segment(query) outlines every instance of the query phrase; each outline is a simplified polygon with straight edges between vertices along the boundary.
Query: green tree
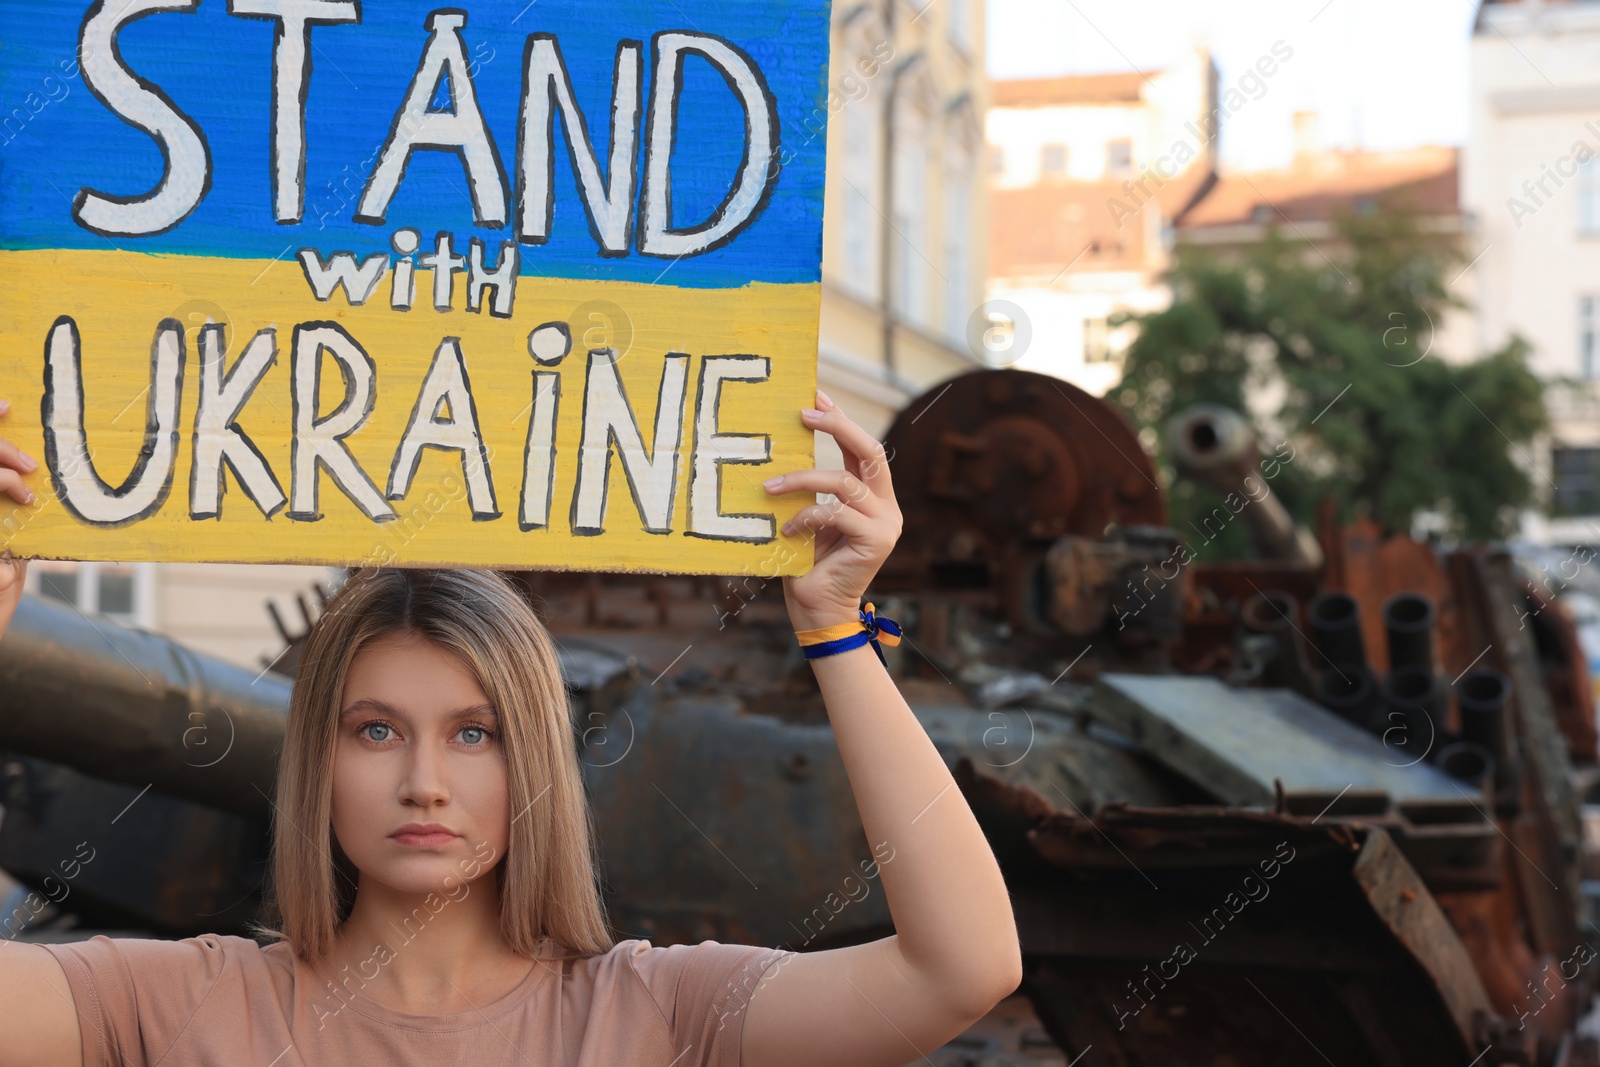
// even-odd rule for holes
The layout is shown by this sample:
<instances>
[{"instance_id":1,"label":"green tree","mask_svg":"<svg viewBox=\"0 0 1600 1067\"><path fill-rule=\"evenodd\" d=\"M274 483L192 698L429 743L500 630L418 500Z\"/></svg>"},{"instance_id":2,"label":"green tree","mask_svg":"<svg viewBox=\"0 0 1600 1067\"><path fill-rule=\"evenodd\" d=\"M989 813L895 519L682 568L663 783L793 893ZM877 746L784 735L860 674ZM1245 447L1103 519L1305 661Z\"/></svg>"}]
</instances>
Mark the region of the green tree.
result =
<instances>
[{"instance_id":1,"label":"green tree","mask_svg":"<svg viewBox=\"0 0 1600 1067\"><path fill-rule=\"evenodd\" d=\"M1270 484L1303 523L1313 523L1318 502L1331 493L1345 522L1364 509L1389 531L1407 531L1420 510L1442 513L1451 535L1472 539L1507 537L1515 527L1517 512L1536 498L1527 472L1530 439L1549 426L1542 383L1526 366L1531 347L1519 337L1474 363L1450 364L1428 349L1447 309L1458 305L1447 290L1463 259L1459 244L1426 233L1410 204L1391 202L1372 211L1342 213L1334 220L1335 237L1312 243L1272 226L1264 241L1229 256L1189 245L1180 248L1168 280L1175 298L1165 311L1119 318L1139 324L1138 336L1127 352L1123 382L1111 395L1141 427L1153 430L1168 477L1172 476L1163 433L1169 417L1198 402L1218 403L1246 414L1245 396L1256 389L1275 390L1283 402L1267 426L1254 419L1265 453L1287 438L1296 456ZM1172 483L1173 524L1180 529L1218 505L1217 494L1186 481ZM1249 554L1242 527L1201 555Z\"/></svg>"}]
</instances>

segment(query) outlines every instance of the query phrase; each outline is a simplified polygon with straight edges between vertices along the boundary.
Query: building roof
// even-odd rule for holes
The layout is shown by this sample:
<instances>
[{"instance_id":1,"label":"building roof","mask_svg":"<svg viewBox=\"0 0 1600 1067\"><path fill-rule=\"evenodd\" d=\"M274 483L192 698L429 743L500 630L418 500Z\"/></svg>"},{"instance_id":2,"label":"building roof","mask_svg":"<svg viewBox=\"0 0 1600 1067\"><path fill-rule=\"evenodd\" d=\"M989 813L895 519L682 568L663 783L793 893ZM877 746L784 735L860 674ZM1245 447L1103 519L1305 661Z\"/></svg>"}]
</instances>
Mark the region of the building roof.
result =
<instances>
[{"instance_id":1,"label":"building roof","mask_svg":"<svg viewBox=\"0 0 1600 1067\"><path fill-rule=\"evenodd\" d=\"M1115 184L1081 182L1056 185L1041 185L994 191L991 203L990 272L992 277L1014 279L1059 275L1071 265L1075 272L1138 269L1144 261L1143 228L1132 219L1119 229L1107 208L1108 199L1118 191Z\"/></svg>"},{"instance_id":2,"label":"building roof","mask_svg":"<svg viewBox=\"0 0 1600 1067\"><path fill-rule=\"evenodd\" d=\"M1081 105L1108 105L1141 102L1144 84L1158 71L1145 73L1134 72L990 81L990 107L1024 108Z\"/></svg>"},{"instance_id":3,"label":"building roof","mask_svg":"<svg viewBox=\"0 0 1600 1067\"><path fill-rule=\"evenodd\" d=\"M1154 260L1161 250L1147 247L1145 210L1155 210L1163 220L1172 218L1191 202L1214 177L1209 167L1199 162L1155 190L1154 198L1132 198L1123 179L1088 182L1064 182L995 190L991 195L990 268L991 277L1014 279L1046 277L1059 278L1069 268L1073 274L1113 271L1149 271L1159 266ZM1113 200L1135 211L1131 214L1112 211ZM1148 203L1139 207L1138 199L1148 199Z\"/></svg>"},{"instance_id":4,"label":"building roof","mask_svg":"<svg viewBox=\"0 0 1600 1067\"><path fill-rule=\"evenodd\" d=\"M1215 185L1176 221L1180 230L1270 222L1330 221L1339 208L1355 209L1366 199L1378 204L1408 199L1426 215L1459 215L1459 148L1444 146L1426 146L1397 152L1323 151L1300 157L1290 167L1277 170L1220 175Z\"/></svg>"}]
</instances>

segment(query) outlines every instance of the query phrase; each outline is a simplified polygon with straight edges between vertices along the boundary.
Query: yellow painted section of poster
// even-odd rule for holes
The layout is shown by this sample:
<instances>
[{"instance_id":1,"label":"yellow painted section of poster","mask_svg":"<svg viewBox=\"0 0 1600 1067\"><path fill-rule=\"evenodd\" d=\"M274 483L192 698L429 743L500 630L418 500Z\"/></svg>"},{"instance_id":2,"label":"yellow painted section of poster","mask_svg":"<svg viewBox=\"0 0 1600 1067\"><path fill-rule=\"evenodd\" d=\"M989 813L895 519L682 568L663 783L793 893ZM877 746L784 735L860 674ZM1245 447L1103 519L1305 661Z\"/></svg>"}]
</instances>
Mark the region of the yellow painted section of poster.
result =
<instances>
[{"instance_id":1,"label":"yellow painted section of poster","mask_svg":"<svg viewBox=\"0 0 1600 1067\"><path fill-rule=\"evenodd\" d=\"M798 414L814 403L819 285L755 284L729 291L603 281L520 277L512 319L463 311L465 276L456 278L455 311L433 310L431 272L418 270L413 310L392 310L388 275L364 306L351 307L342 288L326 303L313 299L299 263L145 255L128 252L30 251L0 253L9 292L0 304L0 396L13 404L0 433L42 463L26 481L39 500L30 508L0 498L0 545L22 557L112 561L299 562L345 565L481 566L778 576L804 574L814 559L810 537L777 535L769 543L735 542L686 535L696 384L703 357L753 354L770 358L770 377L762 382L723 381L718 433L771 435L770 463L722 465L721 513L773 515L774 530L816 498L802 492L774 498L760 484L776 474L814 467L813 436ZM279 355L236 421L260 450L285 493L291 492L291 346L296 324L333 320L355 338L377 364L376 402L369 420L345 443L380 491L441 339L460 338L501 514L496 520L472 521L459 454L424 448L415 481L390 522L369 520L325 472L320 475L320 520L266 519L226 468L220 519L194 520L189 513L191 442L199 385L199 333L209 321L226 325L229 369L259 329L277 328ZM71 316L81 333L87 443L100 479L117 487L131 472L144 439L153 342L159 324L170 317L186 326L181 432L171 492L157 513L120 528L100 529L78 519L59 501L46 471L41 409L47 335L60 316ZM604 534L574 537L570 523L589 349L610 347L622 354L616 366L648 452L653 450L655 412L666 353L692 356L670 533L647 532L613 448ZM527 340L533 327L553 321L570 322L573 351L556 369L563 375L556 439L556 477L548 528L523 531L517 522L535 371ZM322 414L329 414L345 390L336 360L323 359Z\"/></svg>"}]
</instances>

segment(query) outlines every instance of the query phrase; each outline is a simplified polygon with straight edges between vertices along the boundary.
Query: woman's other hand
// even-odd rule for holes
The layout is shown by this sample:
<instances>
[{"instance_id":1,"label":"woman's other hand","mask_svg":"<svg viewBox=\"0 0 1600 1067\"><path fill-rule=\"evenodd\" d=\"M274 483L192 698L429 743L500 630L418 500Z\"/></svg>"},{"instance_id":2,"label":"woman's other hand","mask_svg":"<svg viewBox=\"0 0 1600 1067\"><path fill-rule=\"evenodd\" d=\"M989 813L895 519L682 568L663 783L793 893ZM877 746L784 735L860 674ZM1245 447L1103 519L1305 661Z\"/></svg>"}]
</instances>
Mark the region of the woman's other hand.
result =
<instances>
[{"instance_id":1,"label":"woman's other hand","mask_svg":"<svg viewBox=\"0 0 1600 1067\"><path fill-rule=\"evenodd\" d=\"M804 508L782 528L785 534L808 532L816 538L815 565L805 576L783 578L785 597L792 623L797 630L859 621L862 597L899 538L903 522L894 494L884 446L845 415L821 390L817 392L818 409L805 409L800 415L806 427L832 435L844 456L845 470L798 470L768 481L765 488L774 495L798 492L831 494L838 499Z\"/></svg>"},{"instance_id":2,"label":"woman's other hand","mask_svg":"<svg viewBox=\"0 0 1600 1067\"><path fill-rule=\"evenodd\" d=\"M35 498L24 479L38 469L37 462L4 439L0 439L0 495L20 505L34 505ZM26 568L26 561L12 558L7 554L9 546L0 539L0 637L5 633L20 599ZM0 420L10 413L10 404L0 399Z\"/></svg>"}]
</instances>

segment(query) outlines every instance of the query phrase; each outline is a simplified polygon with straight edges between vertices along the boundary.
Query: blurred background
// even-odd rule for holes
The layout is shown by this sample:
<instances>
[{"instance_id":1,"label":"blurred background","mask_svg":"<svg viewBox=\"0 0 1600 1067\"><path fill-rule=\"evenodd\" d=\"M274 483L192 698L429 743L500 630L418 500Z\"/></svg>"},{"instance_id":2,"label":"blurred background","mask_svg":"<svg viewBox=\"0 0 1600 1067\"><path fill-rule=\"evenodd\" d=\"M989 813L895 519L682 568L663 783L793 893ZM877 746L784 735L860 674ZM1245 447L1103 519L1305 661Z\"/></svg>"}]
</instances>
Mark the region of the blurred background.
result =
<instances>
[{"instance_id":1,"label":"blurred background","mask_svg":"<svg viewBox=\"0 0 1600 1067\"><path fill-rule=\"evenodd\" d=\"M1425 538L1507 538L1568 598L1600 673L1600 586L1588 569L1553 576L1574 545L1600 538L1600 348L1600 88L1586 73L1600 53L1600 6L1580 0L1535 2L1327 0L1185 3L1178 0L946 0L900 5L837 3L826 138L829 160L819 384L878 435L915 396L975 366L1012 367L1064 379L1124 410L1167 470L1159 430L1168 416L1197 401L1231 405L1278 438L1317 425L1305 443L1318 457L1274 487L1301 520L1330 492L1343 510ZM262 600L293 616L295 595L333 574L313 568L42 563L29 578L33 592L179 639L235 663L258 665L282 646ZM1179 485L1173 502L1179 518L1211 510L1203 490ZM1249 554L1238 535L1215 551Z\"/></svg>"},{"instance_id":2,"label":"blurred background","mask_svg":"<svg viewBox=\"0 0 1600 1067\"><path fill-rule=\"evenodd\" d=\"M790 146L828 152L819 386L889 447L907 530L872 593L909 636L889 664L991 838L1013 891L1029 977L971 1034L906 1062L956 1065L1593 1064L1600 877L1600 779L1594 699L1600 672L1600 52L1600 0L834 0L831 93ZM318 568L35 563L18 629L0 655L13 715L0 725L0 895L13 937L235 929L259 904L274 741L301 639L341 575ZM776 582L759 573L711 579L525 572L518 579L559 636L607 864L610 909L624 935L828 947L885 935L883 895L848 887L865 844L810 672L793 648ZM102 849L58 898L45 883L79 839ZM824 437L818 465L840 464Z\"/></svg>"}]
</instances>

